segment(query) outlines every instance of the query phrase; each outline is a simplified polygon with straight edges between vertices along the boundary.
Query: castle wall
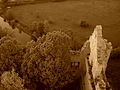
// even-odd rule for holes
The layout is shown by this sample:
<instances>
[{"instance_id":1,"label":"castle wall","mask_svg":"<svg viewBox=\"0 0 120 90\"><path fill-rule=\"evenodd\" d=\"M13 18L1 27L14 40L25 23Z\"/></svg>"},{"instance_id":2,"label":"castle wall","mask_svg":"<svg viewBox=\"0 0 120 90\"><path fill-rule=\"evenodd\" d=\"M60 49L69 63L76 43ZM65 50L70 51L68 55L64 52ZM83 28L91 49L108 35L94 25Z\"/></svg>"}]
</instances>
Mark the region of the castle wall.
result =
<instances>
[{"instance_id":1,"label":"castle wall","mask_svg":"<svg viewBox=\"0 0 120 90\"><path fill-rule=\"evenodd\" d=\"M82 82L82 90L111 90L111 89L108 82L107 81L105 73L108 61L112 48L112 44L102 37L102 27L103 26L99 25L94 29L94 31L90 37L88 41L85 42L81 50L81 57L80 55L81 63L81 70L82 74L81 72Z\"/></svg>"}]
</instances>

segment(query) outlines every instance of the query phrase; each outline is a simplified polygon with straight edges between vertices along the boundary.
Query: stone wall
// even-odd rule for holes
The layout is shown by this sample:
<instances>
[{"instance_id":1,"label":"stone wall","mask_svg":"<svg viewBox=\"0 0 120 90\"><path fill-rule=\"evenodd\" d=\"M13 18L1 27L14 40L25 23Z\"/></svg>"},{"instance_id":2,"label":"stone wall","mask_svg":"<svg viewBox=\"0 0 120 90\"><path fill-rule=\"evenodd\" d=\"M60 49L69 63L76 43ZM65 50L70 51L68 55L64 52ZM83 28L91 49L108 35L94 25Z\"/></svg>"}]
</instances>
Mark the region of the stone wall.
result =
<instances>
[{"instance_id":1,"label":"stone wall","mask_svg":"<svg viewBox=\"0 0 120 90\"><path fill-rule=\"evenodd\" d=\"M102 37L102 27L103 26L99 25L94 29L94 31L90 37L89 40L86 41L83 46L81 50L80 56L81 62L81 75L82 81L81 79L82 83L81 88L83 90L111 90L111 89L108 82L107 83L107 79L105 73L108 61L112 48L112 44Z\"/></svg>"}]
</instances>

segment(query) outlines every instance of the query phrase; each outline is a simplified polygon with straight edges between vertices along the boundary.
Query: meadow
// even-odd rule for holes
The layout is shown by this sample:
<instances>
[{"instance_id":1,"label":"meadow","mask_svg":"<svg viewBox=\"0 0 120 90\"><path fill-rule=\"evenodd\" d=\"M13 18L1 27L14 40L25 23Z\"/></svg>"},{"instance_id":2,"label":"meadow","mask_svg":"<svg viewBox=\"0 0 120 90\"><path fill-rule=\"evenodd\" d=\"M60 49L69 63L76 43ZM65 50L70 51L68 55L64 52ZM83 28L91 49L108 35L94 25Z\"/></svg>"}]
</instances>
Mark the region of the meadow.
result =
<instances>
[{"instance_id":1,"label":"meadow","mask_svg":"<svg viewBox=\"0 0 120 90\"><path fill-rule=\"evenodd\" d=\"M29 27L33 21L48 20L50 23L50 29L49 31L60 28L61 29L66 30L70 30L73 32L74 36L74 37L79 43L79 45L82 45L88 38L92 32L94 27L99 24L103 26L103 36L109 41L111 41L114 47L120 45L120 17L120 5L119 7L120 2L118 1L99 1L95 0L91 1L80 1L76 0L78 1L74 1L56 2L52 2L37 4L31 5L27 5L17 6L10 9L13 13L15 19L16 19L25 25L26 25ZM91 26L87 28L82 28L80 27L80 23L81 21L85 21ZM29 30L26 32L30 32Z\"/></svg>"}]
</instances>

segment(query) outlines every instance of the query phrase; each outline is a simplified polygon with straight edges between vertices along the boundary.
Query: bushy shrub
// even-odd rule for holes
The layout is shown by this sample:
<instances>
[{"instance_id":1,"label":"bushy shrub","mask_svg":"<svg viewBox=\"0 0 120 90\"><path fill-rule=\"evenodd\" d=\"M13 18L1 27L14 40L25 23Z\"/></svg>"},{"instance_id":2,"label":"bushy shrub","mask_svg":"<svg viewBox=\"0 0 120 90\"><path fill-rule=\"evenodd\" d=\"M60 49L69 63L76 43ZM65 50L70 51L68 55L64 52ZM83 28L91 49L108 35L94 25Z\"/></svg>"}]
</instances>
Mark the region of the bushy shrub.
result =
<instances>
[{"instance_id":1,"label":"bushy shrub","mask_svg":"<svg viewBox=\"0 0 120 90\"><path fill-rule=\"evenodd\" d=\"M17 74L14 70L10 71L5 71L1 76L1 83L4 87L5 88L7 89L5 90L28 90L24 88L24 80L18 76L18 72Z\"/></svg>"},{"instance_id":2,"label":"bushy shrub","mask_svg":"<svg viewBox=\"0 0 120 90\"><path fill-rule=\"evenodd\" d=\"M6 90L6 89L0 82L0 90Z\"/></svg>"},{"instance_id":3,"label":"bushy shrub","mask_svg":"<svg viewBox=\"0 0 120 90\"><path fill-rule=\"evenodd\" d=\"M35 21L31 23L33 24L30 25L30 29L32 33L32 36L36 38L40 37L45 34L46 34L46 30L48 29L48 25L46 21L41 21L37 22L39 21Z\"/></svg>"},{"instance_id":4,"label":"bushy shrub","mask_svg":"<svg viewBox=\"0 0 120 90\"><path fill-rule=\"evenodd\" d=\"M12 67L13 69L13 67L17 69L19 72L20 67L23 57L24 54L23 49L24 47L19 44L19 42L18 44L16 40L8 36L4 36L6 37L2 37L0 40L0 75L5 71L11 70Z\"/></svg>"},{"instance_id":5,"label":"bushy shrub","mask_svg":"<svg viewBox=\"0 0 120 90\"><path fill-rule=\"evenodd\" d=\"M85 21L81 21L80 26L81 27L85 28L89 27L89 24Z\"/></svg>"},{"instance_id":6,"label":"bushy shrub","mask_svg":"<svg viewBox=\"0 0 120 90\"><path fill-rule=\"evenodd\" d=\"M36 85L40 86L40 82L41 83L47 87L47 88L51 89L59 89L68 83L72 82L74 79L72 75L73 75L70 71L70 50L69 52L70 46L70 37L66 34L62 32L58 31L52 31L54 32L50 32L43 36L38 38L37 42L32 41L29 43L28 43L26 52L28 52L25 55L25 59L22 65L22 72L24 76L24 78L27 82L27 79L30 80L30 83L28 83L29 86L31 82L37 82L36 83ZM41 88L37 89L40 90L40 89Z\"/></svg>"},{"instance_id":7,"label":"bushy shrub","mask_svg":"<svg viewBox=\"0 0 120 90\"><path fill-rule=\"evenodd\" d=\"M81 45L75 38L75 36L72 30L68 29L66 31L62 30L64 32L69 36L71 37L71 41L70 48L73 50L80 50L81 49Z\"/></svg>"}]
</instances>

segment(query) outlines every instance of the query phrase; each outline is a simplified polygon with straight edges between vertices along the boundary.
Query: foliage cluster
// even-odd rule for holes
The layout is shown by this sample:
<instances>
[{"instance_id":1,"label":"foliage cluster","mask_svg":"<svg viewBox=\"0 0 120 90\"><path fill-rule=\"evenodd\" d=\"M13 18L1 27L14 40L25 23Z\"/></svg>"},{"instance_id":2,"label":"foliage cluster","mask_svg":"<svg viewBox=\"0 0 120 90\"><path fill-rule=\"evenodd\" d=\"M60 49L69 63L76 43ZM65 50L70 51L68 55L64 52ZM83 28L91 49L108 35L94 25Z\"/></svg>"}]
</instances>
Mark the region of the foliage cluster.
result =
<instances>
[{"instance_id":1,"label":"foliage cluster","mask_svg":"<svg viewBox=\"0 0 120 90\"><path fill-rule=\"evenodd\" d=\"M10 36L6 34L1 35L0 44L0 70L1 82L4 87L11 90L25 90L23 89L19 89L24 86L28 88L30 87L28 86L34 87L35 90L43 90L47 88L48 89L59 89L68 84L69 83L73 82L75 78L75 76L73 73L73 72L70 67L71 66L70 59L71 59L70 55L70 51L71 39L68 35L63 32L59 31L53 31L39 37L36 42L32 40L31 42L30 42L25 46L20 45L17 41L17 40ZM23 86L22 81L21 77L22 78L25 80L24 84ZM11 71L13 67L17 71ZM38 27L34 27L38 29L40 28ZM15 73L19 73L19 76Z\"/></svg>"},{"instance_id":2,"label":"foliage cluster","mask_svg":"<svg viewBox=\"0 0 120 90\"><path fill-rule=\"evenodd\" d=\"M80 27L87 28L89 27L89 24L85 21L81 21L80 26Z\"/></svg>"},{"instance_id":3,"label":"foliage cluster","mask_svg":"<svg viewBox=\"0 0 120 90\"><path fill-rule=\"evenodd\" d=\"M14 70L10 71L5 71L1 76L1 83L6 90L28 90L24 88L24 80L18 76L18 72L17 74Z\"/></svg>"},{"instance_id":4,"label":"foliage cluster","mask_svg":"<svg viewBox=\"0 0 120 90\"><path fill-rule=\"evenodd\" d=\"M71 50L75 50L76 51L81 49L81 44L79 43L78 42L75 38L74 36L75 36L73 31L71 29L67 28L65 32L65 30L60 30L66 34L71 37L71 42L70 40L71 44L70 42L70 48Z\"/></svg>"},{"instance_id":5,"label":"foliage cluster","mask_svg":"<svg viewBox=\"0 0 120 90\"><path fill-rule=\"evenodd\" d=\"M38 37L42 37L43 34L44 36L47 32L47 30L49 27L47 20L43 21L36 21L32 22L30 26L30 30L32 34L32 39L36 41Z\"/></svg>"},{"instance_id":6,"label":"foliage cluster","mask_svg":"<svg viewBox=\"0 0 120 90\"><path fill-rule=\"evenodd\" d=\"M58 31L55 31L51 33L47 33L47 34L43 36L38 38L37 42L35 42L33 41L28 44L28 48L25 55L25 59L22 65L22 73L27 77L24 77L24 79L28 78L33 82L34 82L33 80L37 81L38 82L42 82L48 88L57 88L55 89L61 88L68 83L73 81L73 77L70 71L70 51L69 53L70 45L70 37L62 32Z\"/></svg>"},{"instance_id":7,"label":"foliage cluster","mask_svg":"<svg viewBox=\"0 0 120 90\"><path fill-rule=\"evenodd\" d=\"M20 65L22 61L24 53L23 46L20 46L15 39L10 37L11 36L4 36L6 37L2 37L0 40L0 75L5 71L11 70L13 67L17 69L19 72Z\"/></svg>"}]
</instances>

